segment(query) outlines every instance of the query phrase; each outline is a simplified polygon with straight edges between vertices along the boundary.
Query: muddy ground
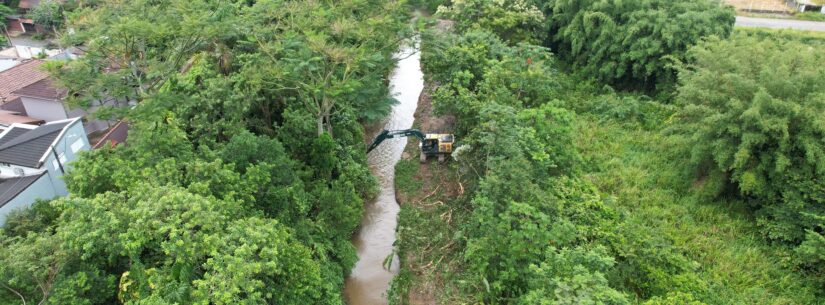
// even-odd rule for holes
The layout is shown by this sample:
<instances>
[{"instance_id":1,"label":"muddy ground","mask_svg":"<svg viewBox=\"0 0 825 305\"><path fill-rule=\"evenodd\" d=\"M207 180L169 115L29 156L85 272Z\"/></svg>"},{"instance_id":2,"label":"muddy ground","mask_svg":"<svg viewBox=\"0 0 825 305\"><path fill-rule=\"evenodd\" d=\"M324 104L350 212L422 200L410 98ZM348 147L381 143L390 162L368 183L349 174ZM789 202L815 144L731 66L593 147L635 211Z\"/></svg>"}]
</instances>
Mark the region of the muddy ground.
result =
<instances>
[{"instance_id":1,"label":"muddy ground","mask_svg":"<svg viewBox=\"0 0 825 305\"><path fill-rule=\"evenodd\" d=\"M464 190L459 178L457 167L449 160L440 164L435 158L431 158L425 163L418 162L419 154L418 139L410 138L401 161L416 165L415 174L411 177L419 187L415 190L396 186L396 199L403 209L414 209L424 217L440 221L442 226L451 226L453 214L445 204L463 194ZM421 305L428 304L444 304L444 288L449 285L442 277L446 270L454 269L454 264L451 259L444 260L445 253L451 250L452 242L442 240L413 249L407 249L402 255L402 268L414 273L406 297L408 304ZM415 116L414 127L426 133L452 133L454 122L453 116L435 116L430 98L434 86L425 82L425 87L419 100ZM432 232L418 230L414 234L424 237Z\"/></svg>"}]
</instances>

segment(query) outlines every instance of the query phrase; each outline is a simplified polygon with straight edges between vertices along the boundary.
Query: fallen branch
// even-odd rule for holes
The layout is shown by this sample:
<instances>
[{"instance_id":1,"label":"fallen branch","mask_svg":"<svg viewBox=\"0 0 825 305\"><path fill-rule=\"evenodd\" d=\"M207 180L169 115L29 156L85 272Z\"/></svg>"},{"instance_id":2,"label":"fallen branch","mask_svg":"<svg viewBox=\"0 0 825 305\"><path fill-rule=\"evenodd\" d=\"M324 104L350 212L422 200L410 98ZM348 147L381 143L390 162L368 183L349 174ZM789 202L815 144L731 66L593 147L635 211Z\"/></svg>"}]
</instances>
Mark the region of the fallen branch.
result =
<instances>
[{"instance_id":1,"label":"fallen branch","mask_svg":"<svg viewBox=\"0 0 825 305\"><path fill-rule=\"evenodd\" d=\"M421 202L435 194L439 189L441 185L437 185L433 192L432 192L419 200L419 202Z\"/></svg>"}]
</instances>

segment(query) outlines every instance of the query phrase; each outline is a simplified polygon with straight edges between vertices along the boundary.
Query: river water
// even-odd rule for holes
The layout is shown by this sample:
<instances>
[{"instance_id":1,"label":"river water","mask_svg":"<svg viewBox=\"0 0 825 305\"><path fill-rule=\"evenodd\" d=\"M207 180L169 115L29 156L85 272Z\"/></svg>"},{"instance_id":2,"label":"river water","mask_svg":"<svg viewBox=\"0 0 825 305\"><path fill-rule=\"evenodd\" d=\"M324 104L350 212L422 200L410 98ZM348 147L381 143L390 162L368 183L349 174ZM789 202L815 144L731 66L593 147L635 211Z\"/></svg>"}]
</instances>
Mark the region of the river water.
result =
<instances>
[{"instance_id":1,"label":"river water","mask_svg":"<svg viewBox=\"0 0 825 305\"><path fill-rule=\"evenodd\" d=\"M386 294L393 276L397 274L399 269L398 257L393 251L393 244L396 238L397 215L400 209L395 197L394 178L394 169L407 143L407 138L387 140L369 154L368 161L373 174L379 179L380 191L374 202L366 204L359 231L353 239L359 259L346 282L344 291L349 305L370 305L387 304ZM424 86L423 74L420 68L420 55L417 45L403 48L394 55L399 61L391 75L390 84L391 93L399 102L393 108L384 129L391 130L412 128L417 103Z\"/></svg>"}]
</instances>

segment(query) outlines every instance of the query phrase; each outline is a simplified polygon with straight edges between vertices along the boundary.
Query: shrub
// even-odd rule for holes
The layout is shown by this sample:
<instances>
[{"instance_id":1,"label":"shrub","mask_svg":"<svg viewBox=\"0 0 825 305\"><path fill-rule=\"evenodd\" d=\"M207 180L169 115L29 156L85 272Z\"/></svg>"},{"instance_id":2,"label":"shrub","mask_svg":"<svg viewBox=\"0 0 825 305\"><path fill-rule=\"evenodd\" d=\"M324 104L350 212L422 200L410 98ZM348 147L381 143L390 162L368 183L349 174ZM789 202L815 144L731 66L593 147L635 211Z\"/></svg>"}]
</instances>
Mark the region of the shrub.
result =
<instances>
[{"instance_id":1,"label":"shrub","mask_svg":"<svg viewBox=\"0 0 825 305\"><path fill-rule=\"evenodd\" d=\"M825 223L819 215L825 215L825 182L820 178L825 171L825 122L822 116L825 106L825 69L820 65L825 59L825 54L815 51L814 47L791 40L772 40L746 34L739 34L731 40L711 39L690 50L691 64L681 66L677 101L684 105L675 121L674 130L686 136L692 167L698 174L723 179L740 195L749 199L759 211L758 222L770 239L795 244L807 239L803 255L820 244L817 240Z\"/></svg>"},{"instance_id":2,"label":"shrub","mask_svg":"<svg viewBox=\"0 0 825 305\"><path fill-rule=\"evenodd\" d=\"M506 41L514 43L525 42L537 42L544 17L543 13L534 5L526 0L454 0L450 6L439 6L437 14L442 17L455 20L457 28L462 31L473 29L491 31Z\"/></svg>"}]
</instances>

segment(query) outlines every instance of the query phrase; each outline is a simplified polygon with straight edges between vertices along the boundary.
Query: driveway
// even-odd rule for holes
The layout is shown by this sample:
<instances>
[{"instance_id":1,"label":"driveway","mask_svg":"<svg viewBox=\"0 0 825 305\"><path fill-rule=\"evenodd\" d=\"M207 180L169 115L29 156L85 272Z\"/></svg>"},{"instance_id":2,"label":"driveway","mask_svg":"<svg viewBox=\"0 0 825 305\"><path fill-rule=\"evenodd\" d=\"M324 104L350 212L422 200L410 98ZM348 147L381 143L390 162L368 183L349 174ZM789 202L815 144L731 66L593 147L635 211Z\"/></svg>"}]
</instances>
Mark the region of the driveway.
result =
<instances>
[{"instance_id":1,"label":"driveway","mask_svg":"<svg viewBox=\"0 0 825 305\"><path fill-rule=\"evenodd\" d=\"M742 27L754 27L780 29L790 29L814 31L825 31L825 22L806 21L789 19L754 18L750 17L737 16L735 25Z\"/></svg>"},{"instance_id":2,"label":"driveway","mask_svg":"<svg viewBox=\"0 0 825 305\"><path fill-rule=\"evenodd\" d=\"M24 46L42 48L46 46L49 42L46 40L36 40L27 35L21 35L16 37L11 37L12 43L16 46Z\"/></svg>"}]
</instances>

